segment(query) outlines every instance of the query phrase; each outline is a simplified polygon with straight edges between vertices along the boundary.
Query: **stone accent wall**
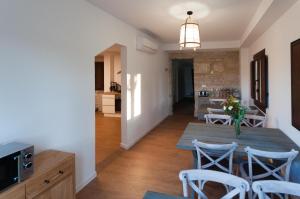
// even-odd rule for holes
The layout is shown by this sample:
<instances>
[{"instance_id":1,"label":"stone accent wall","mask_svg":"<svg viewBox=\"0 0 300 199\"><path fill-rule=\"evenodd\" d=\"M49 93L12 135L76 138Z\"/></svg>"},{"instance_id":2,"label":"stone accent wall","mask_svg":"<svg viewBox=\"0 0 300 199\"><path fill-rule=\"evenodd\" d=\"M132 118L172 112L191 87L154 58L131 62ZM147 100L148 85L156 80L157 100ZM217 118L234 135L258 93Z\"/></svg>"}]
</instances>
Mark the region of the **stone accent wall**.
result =
<instances>
[{"instance_id":1,"label":"stone accent wall","mask_svg":"<svg viewBox=\"0 0 300 199\"><path fill-rule=\"evenodd\" d=\"M212 89L233 88L240 89L240 78L239 55L239 51L209 51L207 52L178 52L169 54L170 59L188 59L192 58L194 61L194 86L195 92L202 90L202 86L206 85L207 89Z\"/></svg>"}]
</instances>

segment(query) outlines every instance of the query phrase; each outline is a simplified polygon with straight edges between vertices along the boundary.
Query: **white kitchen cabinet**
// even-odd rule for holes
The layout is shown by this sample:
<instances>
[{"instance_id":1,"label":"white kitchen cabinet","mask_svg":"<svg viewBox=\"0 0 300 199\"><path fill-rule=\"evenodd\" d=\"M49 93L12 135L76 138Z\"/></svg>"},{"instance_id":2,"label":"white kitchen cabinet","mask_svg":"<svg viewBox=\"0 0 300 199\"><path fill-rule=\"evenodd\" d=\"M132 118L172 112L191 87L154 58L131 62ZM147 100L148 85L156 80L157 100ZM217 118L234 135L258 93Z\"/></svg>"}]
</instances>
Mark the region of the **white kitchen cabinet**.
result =
<instances>
[{"instance_id":1,"label":"white kitchen cabinet","mask_svg":"<svg viewBox=\"0 0 300 199\"><path fill-rule=\"evenodd\" d=\"M115 94L103 94L102 97L102 110L103 114L115 114Z\"/></svg>"},{"instance_id":2,"label":"white kitchen cabinet","mask_svg":"<svg viewBox=\"0 0 300 199\"><path fill-rule=\"evenodd\" d=\"M96 91L95 94L95 106L98 111L102 111L102 99L103 91Z\"/></svg>"}]
</instances>

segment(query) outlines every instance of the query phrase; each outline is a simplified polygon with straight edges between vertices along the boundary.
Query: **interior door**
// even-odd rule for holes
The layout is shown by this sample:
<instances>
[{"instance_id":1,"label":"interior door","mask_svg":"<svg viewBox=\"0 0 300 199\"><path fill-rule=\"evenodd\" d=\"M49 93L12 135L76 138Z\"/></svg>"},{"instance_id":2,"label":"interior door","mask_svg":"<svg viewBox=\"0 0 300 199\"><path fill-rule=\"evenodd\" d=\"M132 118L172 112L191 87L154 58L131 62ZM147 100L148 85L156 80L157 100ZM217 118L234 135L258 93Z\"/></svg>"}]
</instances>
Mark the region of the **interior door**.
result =
<instances>
[{"instance_id":1,"label":"interior door","mask_svg":"<svg viewBox=\"0 0 300 199\"><path fill-rule=\"evenodd\" d=\"M104 62L95 62L95 90L104 90Z\"/></svg>"}]
</instances>

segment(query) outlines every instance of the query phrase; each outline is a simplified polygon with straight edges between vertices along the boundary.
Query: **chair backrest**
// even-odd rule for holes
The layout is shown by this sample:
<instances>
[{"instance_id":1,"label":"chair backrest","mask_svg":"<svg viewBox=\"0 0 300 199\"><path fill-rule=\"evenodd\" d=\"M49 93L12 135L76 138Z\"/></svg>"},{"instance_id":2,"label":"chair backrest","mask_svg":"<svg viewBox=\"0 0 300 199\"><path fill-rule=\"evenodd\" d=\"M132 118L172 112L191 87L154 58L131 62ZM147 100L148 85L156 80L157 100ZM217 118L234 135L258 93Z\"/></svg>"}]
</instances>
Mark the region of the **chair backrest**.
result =
<instances>
[{"instance_id":1,"label":"chair backrest","mask_svg":"<svg viewBox=\"0 0 300 199\"><path fill-rule=\"evenodd\" d=\"M300 196L300 184L288 182L272 180L265 180L263 181L257 181L253 183L252 188L254 192L258 194L259 198L260 199L270 199L270 197L266 195L267 193L282 194L286 194L296 196Z\"/></svg>"},{"instance_id":2,"label":"chair backrest","mask_svg":"<svg viewBox=\"0 0 300 199\"><path fill-rule=\"evenodd\" d=\"M231 187L234 188L224 196L223 195L222 199L230 199L238 195L240 199L244 199L245 197L245 192L249 190L249 184L246 180L239 177L221 172L208 170L195 169L193 170L185 170L180 172L179 177L182 182L183 188L183 196L185 197L189 197L189 187L198 194L201 198L206 199L207 199L207 197L195 183L195 182L204 181L208 181L220 183Z\"/></svg>"},{"instance_id":3,"label":"chair backrest","mask_svg":"<svg viewBox=\"0 0 300 199\"><path fill-rule=\"evenodd\" d=\"M223 113L223 115L225 111L222 109L211 108L207 108L207 112L210 114L217 113Z\"/></svg>"},{"instance_id":4,"label":"chair backrest","mask_svg":"<svg viewBox=\"0 0 300 199\"><path fill-rule=\"evenodd\" d=\"M243 124L249 127L265 127L266 125L266 116L262 116L249 114L245 114L245 115L242 121L241 120L241 125Z\"/></svg>"},{"instance_id":5,"label":"chair backrest","mask_svg":"<svg viewBox=\"0 0 300 199\"><path fill-rule=\"evenodd\" d=\"M221 170L225 172L230 174L232 173L233 155L233 154L236 149L238 145L234 142L231 144L209 144L201 142L197 140L193 140L192 142L196 149L197 153L197 168L200 169L208 169L214 166L218 167ZM227 160L226 165L222 165L222 161L226 159ZM208 160L204 163L202 158Z\"/></svg>"},{"instance_id":6,"label":"chair backrest","mask_svg":"<svg viewBox=\"0 0 300 199\"><path fill-rule=\"evenodd\" d=\"M231 125L232 118L230 118L232 117L228 115L216 114L205 114L204 116L206 120L206 123L213 124L219 124L217 123L224 125Z\"/></svg>"},{"instance_id":7,"label":"chair backrest","mask_svg":"<svg viewBox=\"0 0 300 199\"><path fill-rule=\"evenodd\" d=\"M209 102L210 104L214 104L223 105L226 101L226 99L211 98L210 97Z\"/></svg>"},{"instance_id":8,"label":"chair backrest","mask_svg":"<svg viewBox=\"0 0 300 199\"><path fill-rule=\"evenodd\" d=\"M293 149L289 152L274 152L264 151L253 149L249 147L246 147L245 150L247 152L248 156L248 164L250 181L257 180L270 176L272 176L281 181L288 181L289 179L290 169L292 161L293 161L298 154L298 152ZM257 163L257 164L266 172L255 175L253 175L252 164L253 161ZM272 161L276 161L279 166L274 164L271 165L274 167L270 168L263 160L264 159L271 159Z\"/></svg>"},{"instance_id":9,"label":"chair backrest","mask_svg":"<svg viewBox=\"0 0 300 199\"><path fill-rule=\"evenodd\" d=\"M246 114L257 115L259 112L259 110L255 109L251 109L249 108L248 109L247 108L245 112Z\"/></svg>"}]
</instances>

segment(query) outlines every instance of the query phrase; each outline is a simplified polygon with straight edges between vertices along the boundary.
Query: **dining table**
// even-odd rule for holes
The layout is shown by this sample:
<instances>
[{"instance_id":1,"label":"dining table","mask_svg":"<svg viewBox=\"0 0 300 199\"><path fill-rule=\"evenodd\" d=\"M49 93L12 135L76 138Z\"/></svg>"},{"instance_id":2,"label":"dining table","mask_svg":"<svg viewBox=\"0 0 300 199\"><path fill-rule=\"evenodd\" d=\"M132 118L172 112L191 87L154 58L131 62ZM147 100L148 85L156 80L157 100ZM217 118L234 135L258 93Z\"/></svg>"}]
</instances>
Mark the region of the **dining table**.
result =
<instances>
[{"instance_id":1,"label":"dining table","mask_svg":"<svg viewBox=\"0 0 300 199\"><path fill-rule=\"evenodd\" d=\"M236 136L235 131L233 126L219 125L215 124L193 123L189 123L185 129L176 146L179 149L190 150L194 156L196 155L195 148L191 142L196 139L202 142L213 144L226 144L236 142L238 146L234 154L235 163L236 161L238 163L243 160L248 156L244 149L248 146L255 149L267 151L278 152L282 152L289 151L293 149L299 151L299 146L294 142L284 133L280 129L274 128L260 128L246 127L242 126L240 135ZM300 183L300 159L299 154L293 162L291 167L290 180L293 182ZM196 160L194 163L194 168L196 165Z\"/></svg>"}]
</instances>

